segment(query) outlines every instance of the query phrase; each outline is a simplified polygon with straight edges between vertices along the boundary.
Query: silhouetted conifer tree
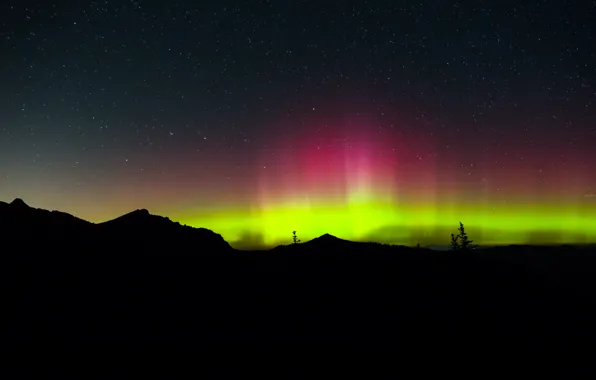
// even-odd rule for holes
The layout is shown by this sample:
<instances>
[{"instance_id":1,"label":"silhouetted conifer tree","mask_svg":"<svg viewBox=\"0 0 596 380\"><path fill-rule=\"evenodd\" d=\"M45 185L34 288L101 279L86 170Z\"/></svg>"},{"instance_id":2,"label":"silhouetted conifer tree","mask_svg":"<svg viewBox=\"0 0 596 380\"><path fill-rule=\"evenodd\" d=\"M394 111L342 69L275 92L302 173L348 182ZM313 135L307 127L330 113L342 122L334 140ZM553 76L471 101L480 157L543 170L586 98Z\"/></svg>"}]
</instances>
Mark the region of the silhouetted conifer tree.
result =
<instances>
[{"instance_id":1,"label":"silhouetted conifer tree","mask_svg":"<svg viewBox=\"0 0 596 380\"><path fill-rule=\"evenodd\" d=\"M473 241L474 240L470 240L465 230L465 228L462 222L459 222L458 235L451 234L451 242L452 250L460 250L458 249L466 250L471 249L475 247L475 245L472 245Z\"/></svg>"},{"instance_id":2,"label":"silhouetted conifer tree","mask_svg":"<svg viewBox=\"0 0 596 380\"><path fill-rule=\"evenodd\" d=\"M294 244L296 244L302 241L300 239L299 240L296 234L296 231L293 231L293 237L292 235L293 243Z\"/></svg>"},{"instance_id":3,"label":"silhouetted conifer tree","mask_svg":"<svg viewBox=\"0 0 596 380\"><path fill-rule=\"evenodd\" d=\"M458 228L459 234L458 236L460 240L461 249L467 250L468 249L472 248L472 246L473 240L470 240L465 230L464 226L462 222L460 222L460 227Z\"/></svg>"},{"instance_id":4,"label":"silhouetted conifer tree","mask_svg":"<svg viewBox=\"0 0 596 380\"><path fill-rule=\"evenodd\" d=\"M451 236L451 242L452 250L456 250L460 249L459 240L459 235L457 235L457 236L452 233Z\"/></svg>"}]
</instances>

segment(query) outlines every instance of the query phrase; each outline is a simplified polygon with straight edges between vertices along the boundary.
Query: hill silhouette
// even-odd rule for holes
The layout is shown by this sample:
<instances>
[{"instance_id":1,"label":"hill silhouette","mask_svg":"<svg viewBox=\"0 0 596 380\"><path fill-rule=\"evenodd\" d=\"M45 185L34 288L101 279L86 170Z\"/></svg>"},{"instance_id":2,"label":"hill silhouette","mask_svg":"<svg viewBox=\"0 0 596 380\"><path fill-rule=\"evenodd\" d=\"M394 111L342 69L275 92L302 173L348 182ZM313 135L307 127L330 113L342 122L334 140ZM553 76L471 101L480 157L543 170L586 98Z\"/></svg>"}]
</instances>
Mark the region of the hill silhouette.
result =
<instances>
[{"instance_id":1,"label":"hill silhouette","mask_svg":"<svg viewBox=\"0 0 596 380\"><path fill-rule=\"evenodd\" d=\"M446 252L369 243L357 243L326 234L307 242L280 246L268 251L246 252L231 249L221 236L209 230L187 227L140 209L106 222L93 224L68 214L31 208L20 199L9 203L0 203L1 251L0 279L7 294L2 301L6 323L2 342L16 351L31 347L72 359L79 352L146 353L164 350L202 358L221 349L227 358L237 349L240 355L257 352L270 362L280 354L293 359L307 353L341 357L376 354L403 361L412 356L429 360L450 358L467 367L480 358L520 357L528 365L531 357L596 351L596 251L593 246L571 247L508 246L465 252ZM499 369L512 362L498 362Z\"/></svg>"},{"instance_id":2,"label":"hill silhouette","mask_svg":"<svg viewBox=\"0 0 596 380\"><path fill-rule=\"evenodd\" d=\"M217 251L231 249L230 245L224 240L222 236L212 231L205 228L198 228L182 225L180 223L171 221L169 218L150 214L148 210L144 209L140 209L124 215L112 220L98 224L98 231L101 237L120 240L125 239L140 241L155 242L167 240L174 244L196 244L196 249L202 246Z\"/></svg>"},{"instance_id":3,"label":"hill silhouette","mask_svg":"<svg viewBox=\"0 0 596 380\"><path fill-rule=\"evenodd\" d=\"M352 250L360 244L360 243L350 241L336 237L327 233L313 239L299 244L281 245L272 249L275 251L291 250L310 251L312 252L317 251L322 251L334 248L340 250Z\"/></svg>"},{"instance_id":4,"label":"hill silhouette","mask_svg":"<svg viewBox=\"0 0 596 380\"><path fill-rule=\"evenodd\" d=\"M306 242L304 246L308 248L315 249L327 249L335 247L343 247L347 248L354 247L357 243L343 239L337 237L327 233L325 234Z\"/></svg>"},{"instance_id":5,"label":"hill silhouette","mask_svg":"<svg viewBox=\"0 0 596 380\"><path fill-rule=\"evenodd\" d=\"M29 206L21 199L17 198L10 203L0 202L0 233L3 239L17 238L22 239L32 238L37 239L73 239L79 237L91 237L91 231L93 224L84 220L63 212L46 210L33 208Z\"/></svg>"},{"instance_id":6,"label":"hill silhouette","mask_svg":"<svg viewBox=\"0 0 596 380\"><path fill-rule=\"evenodd\" d=\"M121 244L128 244L128 248L136 246L137 250L148 245L164 247L164 245L177 246L184 244L193 244L187 248L191 250L230 251L231 247L222 236L204 228L195 228L182 225L167 218L150 214L148 210L137 210L106 222L95 224L66 213L57 211L51 211L30 207L21 199L17 198L10 203L0 202L0 234L5 239L27 241L35 240L48 241L59 240L63 243L86 242L94 242L101 245L111 242L117 242Z\"/></svg>"}]
</instances>

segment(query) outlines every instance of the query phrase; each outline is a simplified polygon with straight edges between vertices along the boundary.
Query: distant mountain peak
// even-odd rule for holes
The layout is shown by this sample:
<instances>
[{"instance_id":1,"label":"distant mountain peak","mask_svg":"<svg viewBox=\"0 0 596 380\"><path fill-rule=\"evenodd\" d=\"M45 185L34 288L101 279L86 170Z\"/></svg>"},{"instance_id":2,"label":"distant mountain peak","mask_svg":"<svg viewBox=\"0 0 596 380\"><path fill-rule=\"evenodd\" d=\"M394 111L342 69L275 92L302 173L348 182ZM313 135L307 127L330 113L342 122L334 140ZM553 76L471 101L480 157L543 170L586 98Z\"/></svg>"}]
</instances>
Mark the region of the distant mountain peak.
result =
<instances>
[{"instance_id":1,"label":"distant mountain peak","mask_svg":"<svg viewBox=\"0 0 596 380\"><path fill-rule=\"evenodd\" d=\"M29 207L22 199L18 198L10 203L0 202L0 234L17 238L28 237L39 239L58 239L78 244L85 239L111 241L113 245L120 241L137 242L141 250L148 246L148 242L168 242L168 244L177 244L181 242L190 242L198 245L199 250L208 251L229 251L231 247L222 236L208 229L184 226L165 217L151 214L147 209L138 209L115 219L97 224L86 221L66 213Z\"/></svg>"},{"instance_id":2,"label":"distant mountain peak","mask_svg":"<svg viewBox=\"0 0 596 380\"><path fill-rule=\"evenodd\" d=\"M320 238L333 238L338 239L337 237L328 233L326 233L322 235L321 234Z\"/></svg>"},{"instance_id":3,"label":"distant mountain peak","mask_svg":"<svg viewBox=\"0 0 596 380\"><path fill-rule=\"evenodd\" d=\"M347 240L339 238L335 236L328 233L325 233L325 234L311 240L310 242L312 243L323 244L327 244L344 243L348 242Z\"/></svg>"},{"instance_id":4,"label":"distant mountain peak","mask_svg":"<svg viewBox=\"0 0 596 380\"><path fill-rule=\"evenodd\" d=\"M99 223L104 225L112 223L124 223L128 224L132 223L134 224L138 223L145 224L161 218L159 216L155 216L149 213L148 209L138 209L106 222Z\"/></svg>"},{"instance_id":5,"label":"distant mountain peak","mask_svg":"<svg viewBox=\"0 0 596 380\"><path fill-rule=\"evenodd\" d=\"M149 211L146 209L138 209L128 214L128 215L133 216L145 217L151 215Z\"/></svg>"},{"instance_id":6,"label":"distant mountain peak","mask_svg":"<svg viewBox=\"0 0 596 380\"><path fill-rule=\"evenodd\" d=\"M29 208L29 206L20 198L15 198L10 204L13 206L20 207L24 207Z\"/></svg>"},{"instance_id":7,"label":"distant mountain peak","mask_svg":"<svg viewBox=\"0 0 596 380\"><path fill-rule=\"evenodd\" d=\"M312 240L328 240L330 241L335 240L344 240L328 233L326 233Z\"/></svg>"}]
</instances>

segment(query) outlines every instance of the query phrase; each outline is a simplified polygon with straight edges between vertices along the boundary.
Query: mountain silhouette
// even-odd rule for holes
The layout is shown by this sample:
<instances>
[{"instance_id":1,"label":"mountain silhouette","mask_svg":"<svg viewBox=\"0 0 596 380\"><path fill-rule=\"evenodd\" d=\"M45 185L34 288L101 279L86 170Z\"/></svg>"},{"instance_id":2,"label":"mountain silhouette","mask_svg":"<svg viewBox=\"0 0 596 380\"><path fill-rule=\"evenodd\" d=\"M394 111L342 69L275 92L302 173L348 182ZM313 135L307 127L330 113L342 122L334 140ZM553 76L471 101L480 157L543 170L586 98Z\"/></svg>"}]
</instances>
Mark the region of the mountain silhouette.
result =
<instances>
[{"instance_id":1,"label":"mountain silhouette","mask_svg":"<svg viewBox=\"0 0 596 380\"><path fill-rule=\"evenodd\" d=\"M187 227L141 208L106 222L95 224L65 213L32 208L19 198L11 203L0 202L1 280L4 290L2 305L5 318L3 344L11 348L33 347L43 353L55 352L68 359L90 347L97 347L98 352L141 353L148 358L159 347L178 347L189 352L198 347L202 354L220 345L239 347L242 355L250 351L269 354L315 352L326 359L331 351L341 357L369 354L372 346L395 358L410 352L423 359L455 353L454 364L479 352L483 356L516 352L526 361L529 352L541 358L552 353L566 353L575 346L580 354L593 351L596 333L593 321L596 317L596 250L592 247L540 247L525 245L493 247L467 253L354 242L326 234L303 243L281 246L269 251L249 252L231 249L221 236L207 229Z\"/></svg>"},{"instance_id":2,"label":"mountain silhouette","mask_svg":"<svg viewBox=\"0 0 596 380\"><path fill-rule=\"evenodd\" d=\"M284 253L286 252L303 254L330 255L340 254L345 256L346 254L377 253L383 254L390 251L403 253L408 252L416 252L421 254L423 250L416 250L410 247L380 244L373 242L359 242L343 239L327 233L313 239L302 243L285 245L281 245L274 248L271 251L279 253Z\"/></svg>"},{"instance_id":3,"label":"mountain silhouette","mask_svg":"<svg viewBox=\"0 0 596 380\"><path fill-rule=\"evenodd\" d=\"M18 207L29 207L22 199L18 198L15 198L10 204L11 206Z\"/></svg>"},{"instance_id":4,"label":"mountain silhouette","mask_svg":"<svg viewBox=\"0 0 596 380\"><path fill-rule=\"evenodd\" d=\"M92 223L64 212L52 211L30 207L22 199L18 198L9 203L0 202L0 234L7 239L18 239L30 241L59 240L63 242L79 243L85 241L93 241L97 248L104 242L114 244L134 244L128 250L141 251L172 251L174 246L181 245L176 253L181 254L183 250L194 251L231 251L231 247L222 236L208 229L186 226L162 216L152 214L146 209L139 209L102 223ZM301 244L275 247L273 251L311 252L358 252L382 246L375 243L352 242L329 234L325 234Z\"/></svg>"},{"instance_id":5,"label":"mountain silhouette","mask_svg":"<svg viewBox=\"0 0 596 380\"><path fill-rule=\"evenodd\" d=\"M187 243L198 242L207 243L210 247L227 250L231 249L230 245L224 240L222 236L212 231L205 228L198 228L182 225L180 223L171 221L169 218L151 214L145 209L139 209L109 221L97 224L101 237L121 240L124 239L143 240L148 242L168 240L174 242L179 243L183 242Z\"/></svg>"},{"instance_id":6,"label":"mountain silhouette","mask_svg":"<svg viewBox=\"0 0 596 380\"><path fill-rule=\"evenodd\" d=\"M326 244L331 244L341 242L349 242L349 241L337 237L328 233L325 234L320 236L309 241L309 243Z\"/></svg>"},{"instance_id":7,"label":"mountain silhouette","mask_svg":"<svg viewBox=\"0 0 596 380\"><path fill-rule=\"evenodd\" d=\"M339 238L327 233L304 243L301 247L312 250L326 250L334 248L339 249L349 249L363 244Z\"/></svg>"},{"instance_id":8,"label":"mountain silhouette","mask_svg":"<svg viewBox=\"0 0 596 380\"><path fill-rule=\"evenodd\" d=\"M187 249L194 250L226 251L231 250L230 245L224 240L222 236L204 228L195 228L174 222L168 218L150 214L148 210L137 210L106 222L95 224L76 217L67 213L34 208L29 206L21 199L17 198L10 203L0 202L0 236L7 240L14 239L26 241L60 240L66 242L80 242L86 240L98 243L105 242L135 243L139 247L149 245L176 245L180 243L191 244Z\"/></svg>"},{"instance_id":9,"label":"mountain silhouette","mask_svg":"<svg viewBox=\"0 0 596 380\"><path fill-rule=\"evenodd\" d=\"M87 237L91 231L93 224L69 214L57 211L51 211L29 207L22 199L18 198L9 203L0 202L0 233L5 238L9 238L62 239L80 237Z\"/></svg>"}]
</instances>

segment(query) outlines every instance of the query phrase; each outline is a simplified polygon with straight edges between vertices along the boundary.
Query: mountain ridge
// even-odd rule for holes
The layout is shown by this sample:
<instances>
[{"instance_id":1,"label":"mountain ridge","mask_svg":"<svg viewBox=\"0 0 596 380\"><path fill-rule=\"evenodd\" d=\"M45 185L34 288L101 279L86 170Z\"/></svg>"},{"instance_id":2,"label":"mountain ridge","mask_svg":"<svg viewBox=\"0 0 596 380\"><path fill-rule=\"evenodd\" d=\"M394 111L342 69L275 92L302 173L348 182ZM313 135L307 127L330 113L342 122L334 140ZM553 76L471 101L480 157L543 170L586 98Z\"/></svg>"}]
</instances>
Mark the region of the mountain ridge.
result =
<instances>
[{"instance_id":1,"label":"mountain ridge","mask_svg":"<svg viewBox=\"0 0 596 380\"><path fill-rule=\"evenodd\" d=\"M175 222L166 217L151 214L147 209L139 209L107 221L99 223L93 223L61 211L52 211L31 207L19 197L9 203L0 201L0 235L7 239L26 241L50 241L54 240L71 241L92 240L98 242L133 242L140 247L160 243L169 243L173 245L180 243L191 243L204 250L227 251L232 249L222 236L206 228L196 228Z\"/></svg>"},{"instance_id":2,"label":"mountain ridge","mask_svg":"<svg viewBox=\"0 0 596 380\"><path fill-rule=\"evenodd\" d=\"M229 251L236 250L220 234L203 227L198 228L181 224L163 216L151 214L148 209L138 209L109 220L98 223L90 222L65 212L31 207L22 198L16 198L11 203L0 201L0 238L7 240L20 240L28 243L58 240L62 242L79 242L83 240L91 240L100 244L104 242L114 245L119 242L134 243L137 251L146 251L159 249L173 251L172 246L178 245L177 250ZM293 252L362 252L375 251L379 252L396 249L420 252L425 251L445 251L451 249L450 245L421 247L417 248L400 245L390 245L373 242L365 242L346 240L326 233L320 236L298 244L288 244L255 251L266 252L288 251ZM506 246L516 250L522 249L541 248L533 245L524 248L516 245L482 247L482 250L499 250ZM594 244L569 246L569 248L594 248ZM245 250L239 249L244 252L251 252L256 250ZM555 247L547 245L548 249Z\"/></svg>"}]
</instances>

